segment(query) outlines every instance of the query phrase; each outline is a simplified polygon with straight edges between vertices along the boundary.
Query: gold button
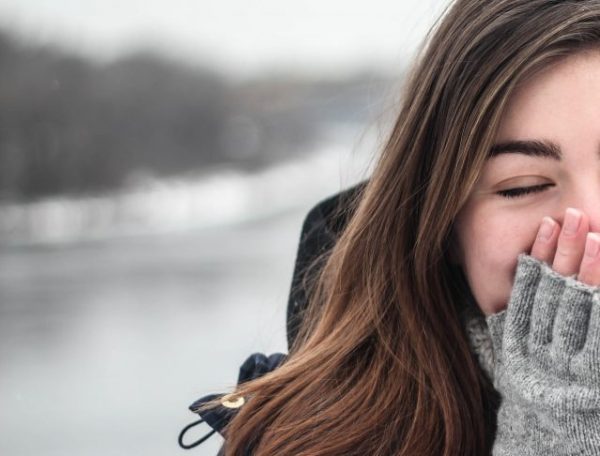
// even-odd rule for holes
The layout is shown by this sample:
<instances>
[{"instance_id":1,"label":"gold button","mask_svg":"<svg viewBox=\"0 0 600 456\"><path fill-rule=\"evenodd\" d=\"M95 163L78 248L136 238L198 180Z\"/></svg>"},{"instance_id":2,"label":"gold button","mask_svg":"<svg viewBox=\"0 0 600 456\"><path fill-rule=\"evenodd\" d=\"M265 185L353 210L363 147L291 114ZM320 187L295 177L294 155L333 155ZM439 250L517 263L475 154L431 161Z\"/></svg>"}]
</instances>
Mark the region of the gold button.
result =
<instances>
[{"instance_id":1,"label":"gold button","mask_svg":"<svg viewBox=\"0 0 600 456\"><path fill-rule=\"evenodd\" d=\"M223 396L221 400L221 404L225 407L232 409L236 409L242 406L245 402L245 400L243 396L236 396L233 394L229 394L224 396Z\"/></svg>"}]
</instances>

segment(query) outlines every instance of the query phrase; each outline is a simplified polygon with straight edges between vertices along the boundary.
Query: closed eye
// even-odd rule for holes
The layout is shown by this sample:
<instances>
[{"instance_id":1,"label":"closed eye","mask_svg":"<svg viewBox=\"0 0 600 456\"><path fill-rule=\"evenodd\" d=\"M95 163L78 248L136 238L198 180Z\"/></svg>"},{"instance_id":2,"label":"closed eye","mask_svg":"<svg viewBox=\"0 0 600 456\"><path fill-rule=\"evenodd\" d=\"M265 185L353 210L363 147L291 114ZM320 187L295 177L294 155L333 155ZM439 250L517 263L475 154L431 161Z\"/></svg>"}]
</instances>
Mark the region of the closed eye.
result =
<instances>
[{"instance_id":1,"label":"closed eye","mask_svg":"<svg viewBox=\"0 0 600 456\"><path fill-rule=\"evenodd\" d=\"M556 184L546 183L547 184L542 184L534 186L526 187L521 187L497 191L497 194L503 197L507 198L511 198L520 197L529 194L533 193L537 193L543 191L547 188L555 185Z\"/></svg>"}]
</instances>

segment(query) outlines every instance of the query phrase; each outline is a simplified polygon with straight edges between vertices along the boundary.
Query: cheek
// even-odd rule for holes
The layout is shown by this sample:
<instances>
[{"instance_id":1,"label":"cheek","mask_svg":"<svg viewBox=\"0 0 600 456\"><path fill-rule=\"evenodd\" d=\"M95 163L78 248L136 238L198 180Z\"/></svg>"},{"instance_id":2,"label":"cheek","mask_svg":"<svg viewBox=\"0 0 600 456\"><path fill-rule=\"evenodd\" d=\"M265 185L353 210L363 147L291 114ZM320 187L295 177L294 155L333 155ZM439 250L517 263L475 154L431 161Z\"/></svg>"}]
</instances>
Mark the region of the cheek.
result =
<instances>
[{"instance_id":1,"label":"cheek","mask_svg":"<svg viewBox=\"0 0 600 456\"><path fill-rule=\"evenodd\" d=\"M462 258L462 266L472 292L484 314L496 313L506 307L511 292L518 254L529 251L534 241L537 230L537 219L529 216L518 217L514 216L510 217L500 212L492 214L474 214L462 223L460 239Z\"/></svg>"}]
</instances>

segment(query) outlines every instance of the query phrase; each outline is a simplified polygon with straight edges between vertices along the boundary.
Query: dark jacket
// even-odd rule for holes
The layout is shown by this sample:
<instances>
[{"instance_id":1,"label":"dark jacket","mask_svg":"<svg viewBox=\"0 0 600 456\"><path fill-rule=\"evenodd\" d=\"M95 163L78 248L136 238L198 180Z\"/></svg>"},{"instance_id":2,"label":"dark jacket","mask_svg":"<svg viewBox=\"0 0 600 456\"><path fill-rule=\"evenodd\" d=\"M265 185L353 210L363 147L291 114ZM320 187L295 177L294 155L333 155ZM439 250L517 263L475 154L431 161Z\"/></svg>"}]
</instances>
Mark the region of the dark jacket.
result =
<instances>
[{"instance_id":1,"label":"dark jacket","mask_svg":"<svg viewBox=\"0 0 600 456\"><path fill-rule=\"evenodd\" d=\"M308 267L324 252L332 248L353 212L359 197L366 184L365 181L321 201L312 208L304 219L301 231L299 245L297 252L288 302L286 323L288 348L292 346L295 339L307 305L307 290L303 287L303 282L307 274ZM179 443L182 448L190 449L200 444L209 437L216 432L221 433L236 412L234 408L220 407L206 411L197 411L198 406L223 395L221 394L212 394L203 397L194 402L189 408L193 412L198 414L200 418L183 429L179 437ZM276 353L269 356L259 353L254 353L247 358L240 368L237 384L257 378L276 368L285 360L285 354ZM184 437L187 431L202 422L206 423L212 429L205 437L191 444L184 443ZM318 267L311 271L319 271ZM223 447L219 454L223 453Z\"/></svg>"}]
</instances>

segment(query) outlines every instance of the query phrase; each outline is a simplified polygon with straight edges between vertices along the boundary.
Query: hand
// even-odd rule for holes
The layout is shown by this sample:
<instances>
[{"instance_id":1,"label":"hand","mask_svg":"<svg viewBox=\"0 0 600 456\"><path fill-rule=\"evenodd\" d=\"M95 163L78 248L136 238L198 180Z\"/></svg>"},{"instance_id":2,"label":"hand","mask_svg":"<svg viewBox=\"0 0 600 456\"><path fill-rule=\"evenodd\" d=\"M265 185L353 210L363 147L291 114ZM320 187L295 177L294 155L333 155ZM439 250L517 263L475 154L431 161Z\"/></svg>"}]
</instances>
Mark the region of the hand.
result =
<instances>
[{"instance_id":1,"label":"hand","mask_svg":"<svg viewBox=\"0 0 600 456\"><path fill-rule=\"evenodd\" d=\"M550 217L546 218L549 236L544 237L544 222L540 228L530 255L523 254L519 256L511 298L506 309L486 317L494 349L494 385L502 397L497 417L498 426L493 451L494 456L526 455L530 456L553 455L561 456L600 454L600 288L600 255L591 255L600 238L599 233L589 233L589 221L582 211L567 209L562 227ZM572 278L576 273L578 281Z\"/></svg>"},{"instance_id":2,"label":"hand","mask_svg":"<svg viewBox=\"0 0 600 456\"><path fill-rule=\"evenodd\" d=\"M564 222L562 227L550 217L544 217L531 251L531 256L547 263L555 271L564 276L576 275L579 281L592 286L600 286L600 233L589 232L589 223L587 215L582 211L569 207L565 212Z\"/></svg>"}]
</instances>

